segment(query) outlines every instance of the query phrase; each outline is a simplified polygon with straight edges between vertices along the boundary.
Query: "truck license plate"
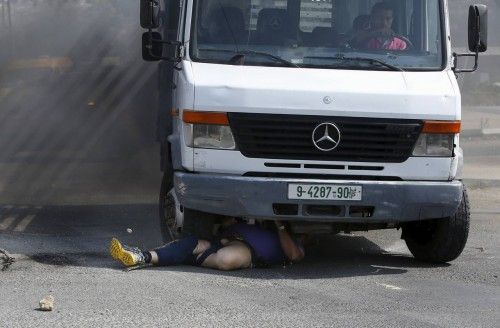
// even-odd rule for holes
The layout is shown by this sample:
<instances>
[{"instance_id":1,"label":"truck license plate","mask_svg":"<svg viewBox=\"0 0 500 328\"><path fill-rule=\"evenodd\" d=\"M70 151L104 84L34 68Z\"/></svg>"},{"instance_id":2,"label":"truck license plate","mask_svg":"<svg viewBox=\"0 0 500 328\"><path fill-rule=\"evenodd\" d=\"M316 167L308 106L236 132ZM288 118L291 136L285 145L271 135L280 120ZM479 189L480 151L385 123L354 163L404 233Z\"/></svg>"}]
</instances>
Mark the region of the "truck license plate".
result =
<instances>
[{"instance_id":1,"label":"truck license plate","mask_svg":"<svg viewBox=\"0 0 500 328\"><path fill-rule=\"evenodd\" d=\"M337 200L362 201L362 186L322 184L288 184L288 199L293 200Z\"/></svg>"}]
</instances>

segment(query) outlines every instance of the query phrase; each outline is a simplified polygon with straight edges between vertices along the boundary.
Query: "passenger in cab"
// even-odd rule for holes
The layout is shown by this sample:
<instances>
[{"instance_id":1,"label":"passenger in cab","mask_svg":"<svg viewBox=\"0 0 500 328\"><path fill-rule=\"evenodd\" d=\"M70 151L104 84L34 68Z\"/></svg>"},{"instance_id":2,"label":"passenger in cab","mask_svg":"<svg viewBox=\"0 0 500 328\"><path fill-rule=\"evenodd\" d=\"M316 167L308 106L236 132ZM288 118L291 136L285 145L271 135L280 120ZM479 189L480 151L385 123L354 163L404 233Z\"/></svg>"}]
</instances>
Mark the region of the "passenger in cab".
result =
<instances>
[{"instance_id":1,"label":"passenger in cab","mask_svg":"<svg viewBox=\"0 0 500 328\"><path fill-rule=\"evenodd\" d=\"M352 44L360 48L394 50L408 50L408 43L402 38L396 35L392 28L393 20L393 10L390 4L386 2L381 2L374 5L371 11L369 29L363 30L358 32L351 41Z\"/></svg>"}]
</instances>

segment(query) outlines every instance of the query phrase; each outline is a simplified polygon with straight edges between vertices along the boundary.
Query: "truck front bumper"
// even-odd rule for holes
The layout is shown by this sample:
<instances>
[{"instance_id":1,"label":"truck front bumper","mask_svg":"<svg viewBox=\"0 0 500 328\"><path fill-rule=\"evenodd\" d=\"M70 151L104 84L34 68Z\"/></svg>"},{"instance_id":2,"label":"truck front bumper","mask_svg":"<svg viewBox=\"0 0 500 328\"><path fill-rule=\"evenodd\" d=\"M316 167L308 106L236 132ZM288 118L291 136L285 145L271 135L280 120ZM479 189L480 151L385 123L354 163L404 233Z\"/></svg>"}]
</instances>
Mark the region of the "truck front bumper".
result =
<instances>
[{"instance_id":1,"label":"truck front bumper","mask_svg":"<svg viewBox=\"0 0 500 328\"><path fill-rule=\"evenodd\" d=\"M184 207L211 213L230 216L260 219L279 219L303 221L316 221L360 223L394 223L452 216L457 210L463 195L463 185L461 181L434 182L408 181L368 181L295 179L248 177L214 174L200 174L181 172L176 172L174 178L175 191L180 202ZM288 187L290 183L355 185L363 187L362 201L288 200ZM359 216L359 209L371 209L370 215ZM285 215L281 209L285 208Z\"/></svg>"}]
</instances>

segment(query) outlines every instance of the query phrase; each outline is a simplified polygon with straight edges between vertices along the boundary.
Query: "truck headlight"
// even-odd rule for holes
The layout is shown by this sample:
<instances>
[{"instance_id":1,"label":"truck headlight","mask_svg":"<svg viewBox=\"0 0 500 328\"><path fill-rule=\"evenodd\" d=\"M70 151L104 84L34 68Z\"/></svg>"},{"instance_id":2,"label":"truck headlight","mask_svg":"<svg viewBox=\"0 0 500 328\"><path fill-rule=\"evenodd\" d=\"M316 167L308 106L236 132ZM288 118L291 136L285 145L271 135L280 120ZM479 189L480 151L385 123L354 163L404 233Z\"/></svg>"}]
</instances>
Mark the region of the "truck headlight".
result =
<instances>
[{"instance_id":1,"label":"truck headlight","mask_svg":"<svg viewBox=\"0 0 500 328\"><path fill-rule=\"evenodd\" d=\"M213 149L234 150L236 149L236 145L229 123L227 113L217 112L206 112L192 111L184 110L183 115L185 142L187 146L197 148Z\"/></svg>"},{"instance_id":2,"label":"truck headlight","mask_svg":"<svg viewBox=\"0 0 500 328\"><path fill-rule=\"evenodd\" d=\"M455 138L458 133L460 133L461 127L461 121L425 121L424 125L420 136L413 151L413 156L426 157L452 157L454 152L455 144Z\"/></svg>"},{"instance_id":3,"label":"truck headlight","mask_svg":"<svg viewBox=\"0 0 500 328\"><path fill-rule=\"evenodd\" d=\"M453 155L455 135L449 134L421 134L419 138L413 151L413 156L430 157L452 157Z\"/></svg>"},{"instance_id":4,"label":"truck headlight","mask_svg":"<svg viewBox=\"0 0 500 328\"><path fill-rule=\"evenodd\" d=\"M198 124L185 124L185 141L187 146L195 148L216 149L233 150L236 148L234 138L231 130L229 126Z\"/></svg>"}]
</instances>

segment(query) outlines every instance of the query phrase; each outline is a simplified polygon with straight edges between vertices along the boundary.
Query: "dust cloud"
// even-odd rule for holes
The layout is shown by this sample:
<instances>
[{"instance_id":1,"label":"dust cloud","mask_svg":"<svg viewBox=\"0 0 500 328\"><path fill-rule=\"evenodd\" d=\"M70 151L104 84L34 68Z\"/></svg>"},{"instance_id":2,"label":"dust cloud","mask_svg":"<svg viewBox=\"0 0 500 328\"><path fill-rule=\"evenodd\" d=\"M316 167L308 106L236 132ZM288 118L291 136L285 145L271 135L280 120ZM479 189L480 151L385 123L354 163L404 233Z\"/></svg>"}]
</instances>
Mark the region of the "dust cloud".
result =
<instances>
[{"instance_id":1,"label":"dust cloud","mask_svg":"<svg viewBox=\"0 0 500 328\"><path fill-rule=\"evenodd\" d=\"M156 100L156 64L143 63L140 53L140 36L138 2L134 0L44 0L0 0L1 7L0 58L0 166L0 198L1 202L55 203L106 202L121 201L154 202L159 184L159 164L155 130Z\"/></svg>"}]
</instances>

